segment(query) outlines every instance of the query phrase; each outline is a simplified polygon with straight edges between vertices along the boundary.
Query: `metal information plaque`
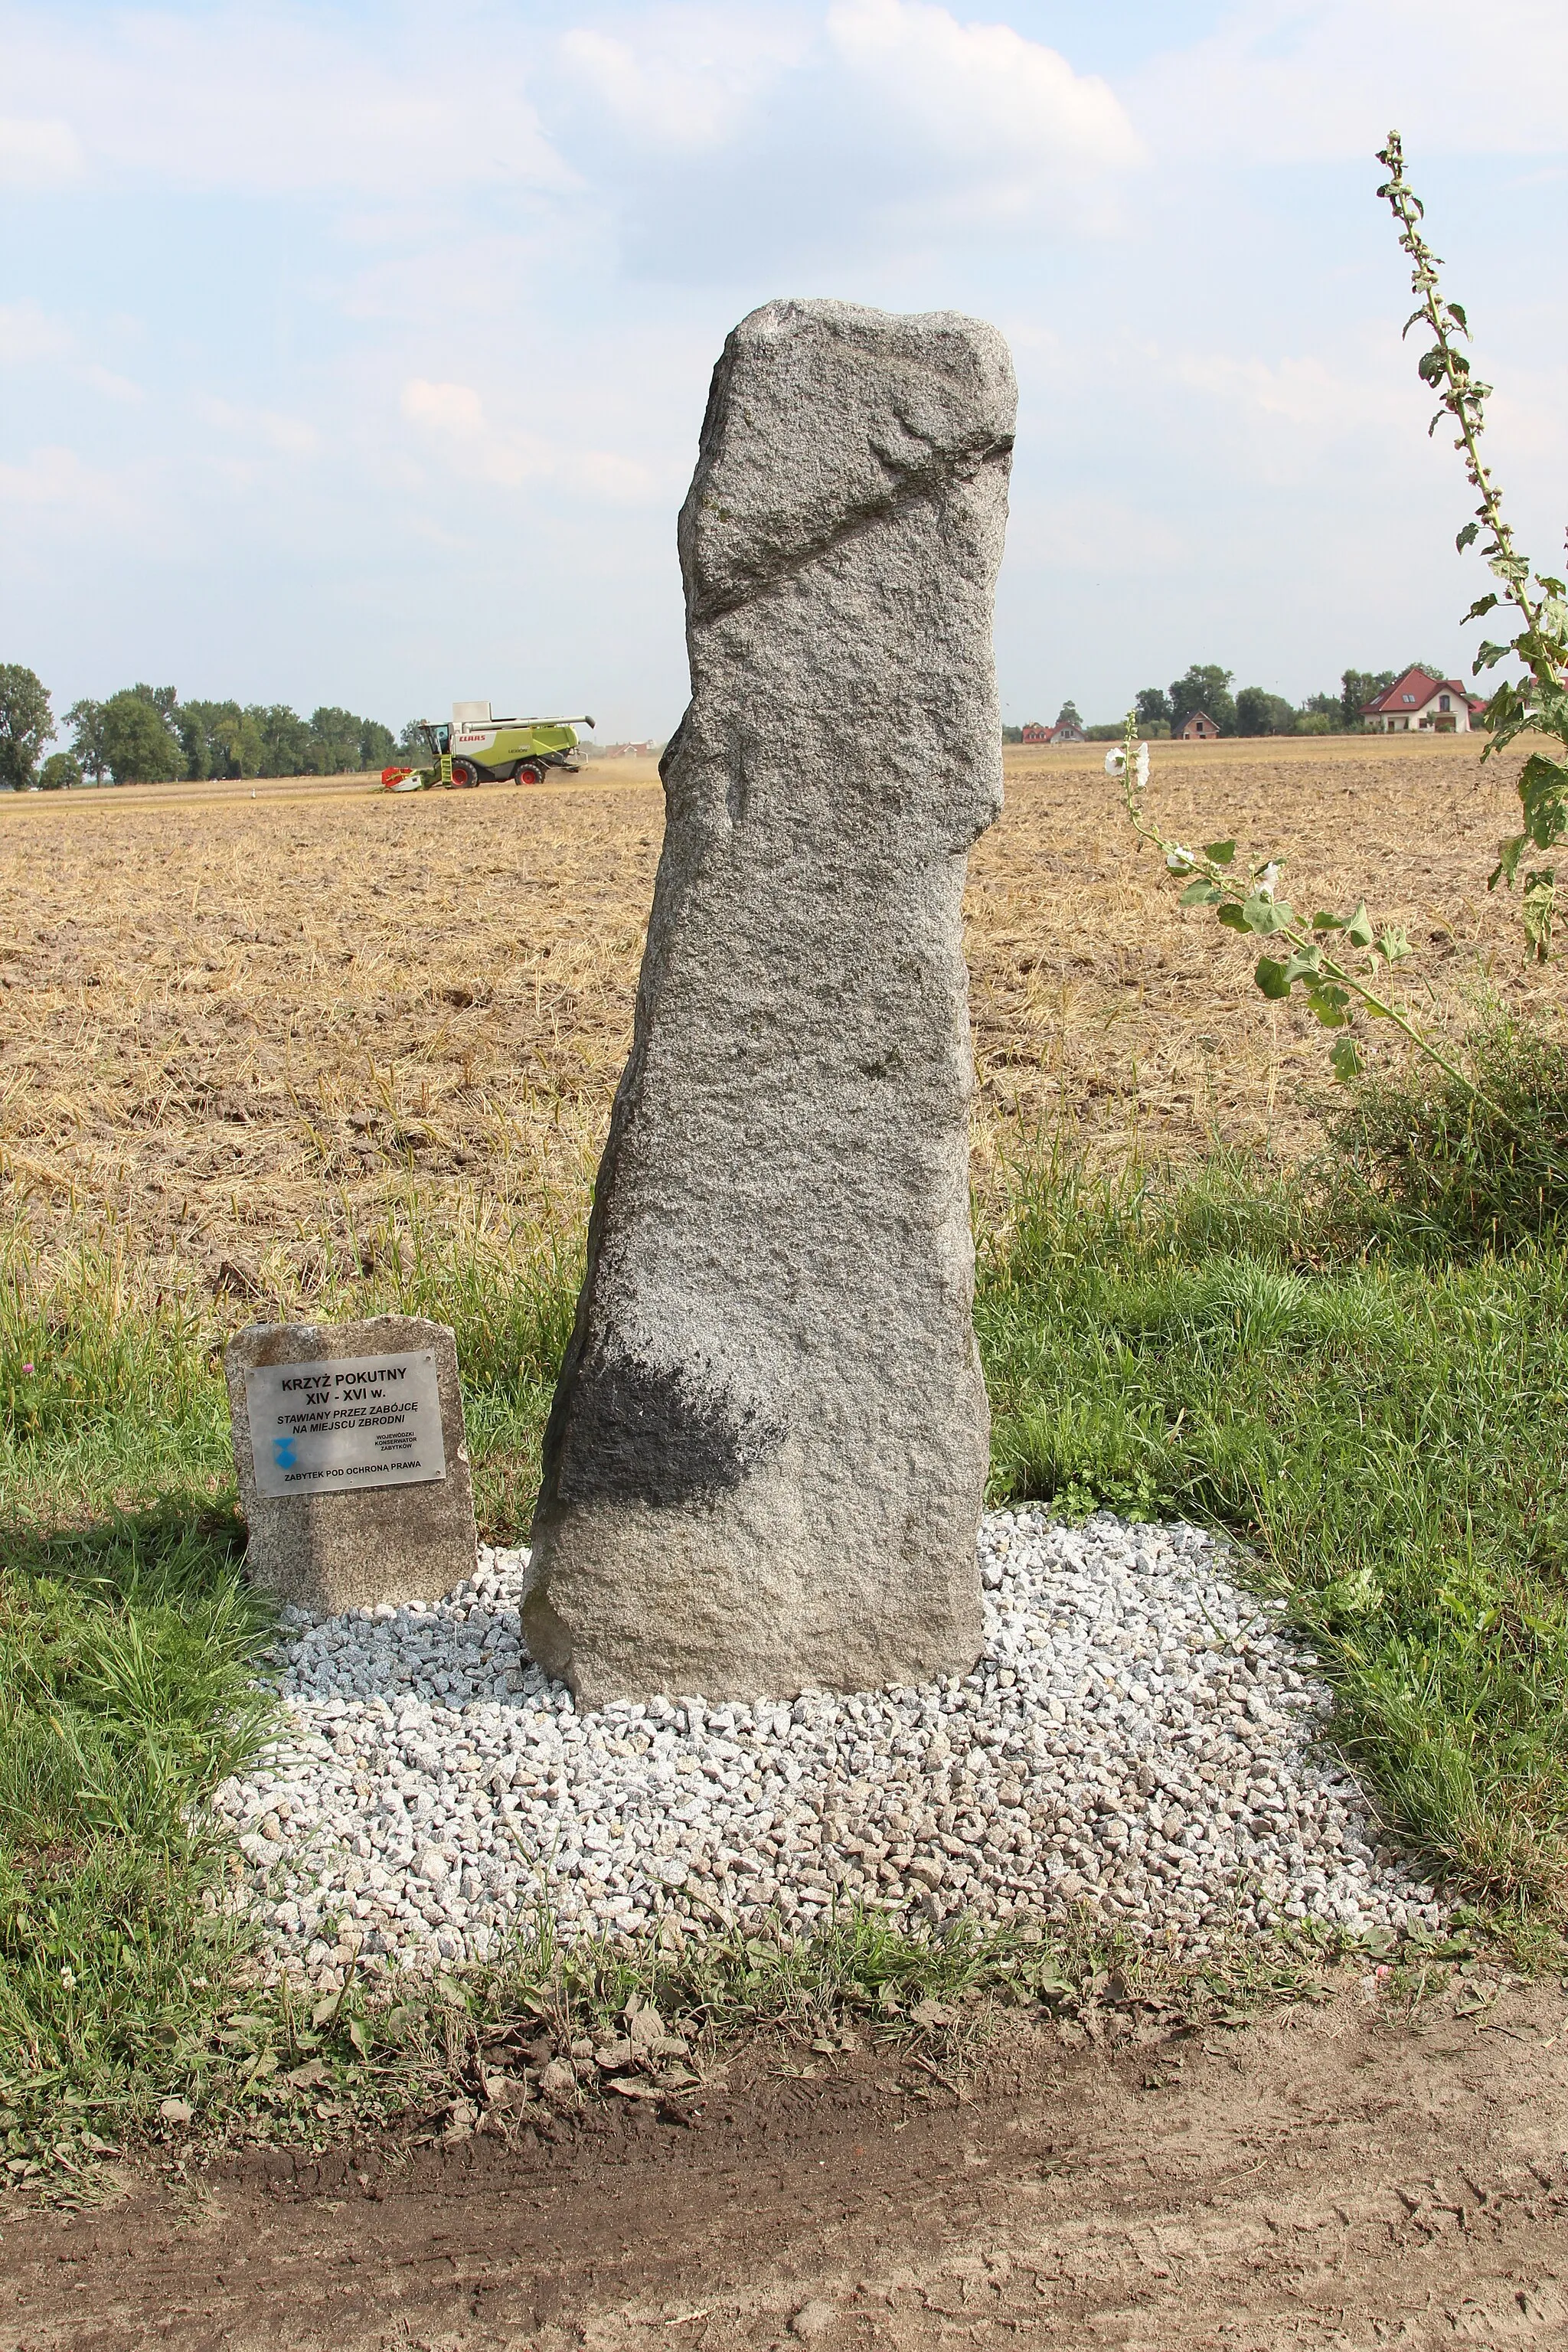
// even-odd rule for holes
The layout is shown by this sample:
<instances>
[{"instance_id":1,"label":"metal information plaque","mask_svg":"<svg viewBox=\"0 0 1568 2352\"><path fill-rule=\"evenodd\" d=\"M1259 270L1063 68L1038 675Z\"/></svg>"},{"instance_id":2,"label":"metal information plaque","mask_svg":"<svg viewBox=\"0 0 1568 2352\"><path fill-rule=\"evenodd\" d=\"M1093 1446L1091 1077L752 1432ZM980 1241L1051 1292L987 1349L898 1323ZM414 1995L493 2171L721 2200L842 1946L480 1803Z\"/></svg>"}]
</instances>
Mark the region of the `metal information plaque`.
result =
<instances>
[{"instance_id":1,"label":"metal information plaque","mask_svg":"<svg viewBox=\"0 0 1568 2352\"><path fill-rule=\"evenodd\" d=\"M267 1498L440 1481L447 1476L435 1357L428 1350L378 1358L323 1360L249 1368L246 1373L246 1395L258 1493Z\"/></svg>"}]
</instances>

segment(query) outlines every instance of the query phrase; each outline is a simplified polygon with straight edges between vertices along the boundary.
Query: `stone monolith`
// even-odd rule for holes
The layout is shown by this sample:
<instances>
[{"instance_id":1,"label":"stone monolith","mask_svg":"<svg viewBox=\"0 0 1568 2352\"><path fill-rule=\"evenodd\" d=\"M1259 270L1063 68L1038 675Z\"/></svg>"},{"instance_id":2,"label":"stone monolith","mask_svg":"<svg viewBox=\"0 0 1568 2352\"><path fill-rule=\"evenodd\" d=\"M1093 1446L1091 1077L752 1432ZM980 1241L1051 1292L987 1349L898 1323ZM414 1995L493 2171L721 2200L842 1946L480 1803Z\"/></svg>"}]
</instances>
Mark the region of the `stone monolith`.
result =
<instances>
[{"instance_id":1,"label":"stone monolith","mask_svg":"<svg viewBox=\"0 0 1568 2352\"><path fill-rule=\"evenodd\" d=\"M597 1181L585 1281L547 1431L526 1633L535 1656L591 1702L667 1692L720 1698L910 1684L973 1666L982 1626L975 1540L988 1450L988 1409L973 1332L967 1131L973 1077L960 909L969 847L1001 809L1000 731L992 647L993 590L1002 551L1016 395L1007 347L994 328L952 312L903 317L824 299L768 303L734 330L715 369L695 476L679 520L692 699L662 762L668 814L627 1060Z\"/></svg>"}]
</instances>

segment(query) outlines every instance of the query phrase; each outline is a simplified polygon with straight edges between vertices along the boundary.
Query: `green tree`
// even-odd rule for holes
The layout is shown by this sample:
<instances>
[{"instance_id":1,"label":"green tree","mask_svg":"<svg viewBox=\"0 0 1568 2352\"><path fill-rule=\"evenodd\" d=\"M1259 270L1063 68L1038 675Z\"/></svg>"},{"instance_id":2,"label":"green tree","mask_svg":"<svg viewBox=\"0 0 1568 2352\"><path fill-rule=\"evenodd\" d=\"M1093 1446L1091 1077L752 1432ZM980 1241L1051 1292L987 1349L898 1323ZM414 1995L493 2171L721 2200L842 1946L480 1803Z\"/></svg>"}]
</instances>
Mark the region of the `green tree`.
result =
<instances>
[{"instance_id":1,"label":"green tree","mask_svg":"<svg viewBox=\"0 0 1568 2352\"><path fill-rule=\"evenodd\" d=\"M1058 713L1056 724L1058 728L1068 724L1081 728L1083 723L1075 703L1069 698L1065 700Z\"/></svg>"},{"instance_id":2,"label":"green tree","mask_svg":"<svg viewBox=\"0 0 1568 2352\"><path fill-rule=\"evenodd\" d=\"M269 772L265 737L258 712L244 710L237 700L206 700L183 705L183 714L199 732L206 773L217 779L252 778Z\"/></svg>"},{"instance_id":3,"label":"green tree","mask_svg":"<svg viewBox=\"0 0 1568 2352\"><path fill-rule=\"evenodd\" d=\"M362 770L367 771L379 769L392 762L396 747L392 730L381 722L367 719L362 722L359 765Z\"/></svg>"},{"instance_id":4,"label":"green tree","mask_svg":"<svg viewBox=\"0 0 1568 2352\"><path fill-rule=\"evenodd\" d=\"M104 759L116 784L183 779L186 772L181 743L150 688L140 686L114 693L103 706L102 725Z\"/></svg>"},{"instance_id":5,"label":"green tree","mask_svg":"<svg viewBox=\"0 0 1568 2352\"><path fill-rule=\"evenodd\" d=\"M1341 717L1345 729L1353 729L1361 724L1363 707L1394 684L1397 673L1392 670L1374 673L1348 668L1342 677Z\"/></svg>"},{"instance_id":6,"label":"green tree","mask_svg":"<svg viewBox=\"0 0 1568 2352\"><path fill-rule=\"evenodd\" d=\"M1323 719L1330 722L1329 728L1319 731L1336 731L1342 719L1342 697L1336 694L1321 692L1305 698L1300 709L1302 719Z\"/></svg>"},{"instance_id":7,"label":"green tree","mask_svg":"<svg viewBox=\"0 0 1568 2352\"><path fill-rule=\"evenodd\" d=\"M1164 689L1158 687L1150 687L1138 691L1134 701L1139 730L1146 732L1151 729L1170 722L1172 716L1171 701Z\"/></svg>"},{"instance_id":8,"label":"green tree","mask_svg":"<svg viewBox=\"0 0 1568 2352\"><path fill-rule=\"evenodd\" d=\"M221 764L215 764L215 749L208 715L218 707L197 700L181 704L174 715L174 723L185 761L185 772L193 781L226 774L226 769Z\"/></svg>"},{"instance_id":9,"label":"green tree","mask_svg":"<svg viewBox=\"0 0 1568 2352\"><path fill-rule=\"evenodd\" d=\"M96 784L100 784L110 763L104 739L104 703L90 699L80 699L66 713L67 722L73 730L72 750L85 774L90 775Z\"/></svg>"},{"instance_id":10,"label":"green tree","mask_svg":"<svg viewBox=\"0 0 1568 2352\"><path fill-rule=\"evenodd\" d=\"M82 782L82 771L77 760L70 752L62 751L51 754L44 761L37 779L40 789L46 791L78 788Z\"/></svg>"},{"instance_id":11,"label":"green tree","mask_svg":"<svg viewBox=\"0 0 1568 2352\"><path fill-rule=\"evenodd\" d=\"M25 790L34 783L41 748L57 735L48 692L35 672L20 664L0 664L0 783Z\"/></svg>"},{"instance_id":12,"label":"green tree","mask_svg":"<svg viewBox=\"0 0 1568 2352\"><path fill-rule=\"evenodd\" d=\"M289 776L316 772L317 747L309 724L288 705L247 706L244 717L254 721L261 741L261 764L256 772L268 776Z\"/></svg>"},{"instance_id":13,"label":"green tree","mask_svg":"<svg viewBox=\"0 0 1568 2352\"><path fill-rule=\"evenodd\" d=\"M1235 698L1235 730L1239 735L1251 737L1294 732L1297 717L1296 710L1287 698L1258 687L1242 688Z\"/></svg>"},{"instance_id":14,"label":"green tree","mask_svg":"<svg viewBox=\"0 0 1568 2352\"><path fill-rule=\"evenodd\" d=\"M1193 665L1182 677L1173 682L1169 690L1173 732L1178 730L1194 713L1204 712L1224 733L1236 731L1236 707L1228 690L1234 673L1215 665Z\"/></svg>"}]
</instances>

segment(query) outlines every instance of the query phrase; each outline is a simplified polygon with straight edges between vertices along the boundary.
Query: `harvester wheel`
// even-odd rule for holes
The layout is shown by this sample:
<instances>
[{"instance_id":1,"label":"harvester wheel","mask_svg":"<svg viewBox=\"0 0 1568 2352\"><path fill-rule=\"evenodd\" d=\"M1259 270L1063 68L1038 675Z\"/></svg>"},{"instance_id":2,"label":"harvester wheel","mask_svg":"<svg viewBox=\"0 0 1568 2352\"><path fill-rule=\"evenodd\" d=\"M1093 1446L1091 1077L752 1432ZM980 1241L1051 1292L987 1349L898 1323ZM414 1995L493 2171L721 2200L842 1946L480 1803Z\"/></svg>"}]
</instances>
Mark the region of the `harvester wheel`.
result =
<instances>
[{"instance_id":1,"label":"harvester wheel","mask_svg":"<svg viewBox=\"0 0 1568 2352\"><path fill-rule=\"evenodd\" d=\"M523 760L518 762L514 773L516 782L520 785L538 785L542 783L544 772L542 766L534 761Z\"/></svg>"},{"instance_id":2,"label":"harvester wheel","mask_svg":"<svg viewBox=\"0 0 1568 2352\"><path fill-rule=\"evenodd\" d=\"M452 782L454 788L466 790L478 787L480 781L478 767L467 759L456 758L452 761Z\"/></svg>"}]
</instances>

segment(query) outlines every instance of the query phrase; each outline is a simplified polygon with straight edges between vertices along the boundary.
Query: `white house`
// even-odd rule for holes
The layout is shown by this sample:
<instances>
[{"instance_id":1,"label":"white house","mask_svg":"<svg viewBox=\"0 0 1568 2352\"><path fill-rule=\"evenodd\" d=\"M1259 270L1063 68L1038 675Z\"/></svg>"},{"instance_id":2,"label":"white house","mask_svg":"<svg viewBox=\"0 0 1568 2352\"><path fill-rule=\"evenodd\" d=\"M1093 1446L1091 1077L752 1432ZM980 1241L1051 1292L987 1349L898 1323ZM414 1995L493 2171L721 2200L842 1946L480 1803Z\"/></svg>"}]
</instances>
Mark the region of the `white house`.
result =
<instances>
[{"instance_id":1,"label":"white house","mask_svg":"<svg viewBox=\"0 0 1568 2352\"><path fill-rule=\"evenodd\" d=\"M1471 731L1474 715L1484 706L1474 701L1460 680L1436 678L1419 667L1412 667L1362 709L1362 716L1368 728L1375 731Z\"/></svg>"}]
</instances>

